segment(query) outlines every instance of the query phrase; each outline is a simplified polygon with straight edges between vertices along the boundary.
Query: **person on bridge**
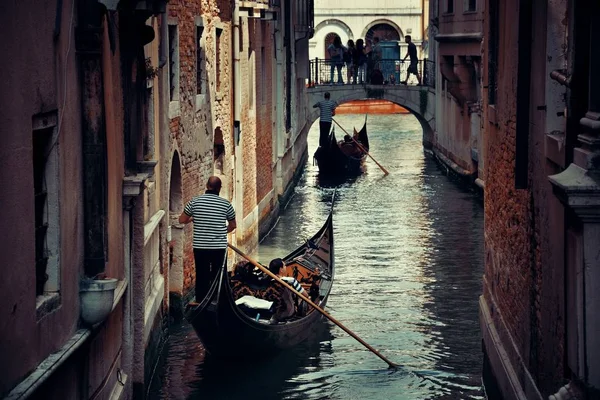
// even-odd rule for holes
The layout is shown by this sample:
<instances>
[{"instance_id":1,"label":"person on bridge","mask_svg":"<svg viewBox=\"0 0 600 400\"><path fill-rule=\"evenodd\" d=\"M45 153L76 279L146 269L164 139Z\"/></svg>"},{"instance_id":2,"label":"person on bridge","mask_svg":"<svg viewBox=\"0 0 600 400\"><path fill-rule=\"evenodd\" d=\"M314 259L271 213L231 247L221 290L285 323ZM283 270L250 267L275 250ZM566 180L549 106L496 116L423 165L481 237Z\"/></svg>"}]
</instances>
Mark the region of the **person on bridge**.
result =
<instances>
[{"instance_id":1,"label":"person on bridge","mask_svg":"<svg viewBox=\"0 0 600 400\"><path fill-rule=\"evenodd\" d=\"M186 205L183 212L179 218L179 223L186 224L193 221L193 249L196 271L196 280L195 285L197 302L201 302L208 293L212 280L216 277L219 270L223 265L227 249L227 233L232 232L236 227L235 212L230 202L219 196L222 181L216 176L211 176L207 181L205 193L191 199Z\"/></svg>"},{"instance_id":2,"label":"person on bridge","mask_svg":"<svg viewBox=\"0 0 600 400\"><path fill-rule=\"evenodd\" d=\"M330 84L334 85L334 70L338 69L337 70L337 74L338 78L337 84L343 84L342 73L342 69L344 62L343 55L346 49L343 45L339 36L335 36L333 43L330 44L327 49L330 57Z\"/></svg>"},{"instance_id":3,"label":"person on bridge","mask_svg":"<svg viewBox=\"0 0 600 400\"><path fill-rule=\"evenodd\" d=\"M416 75L418 81L418 85L421 86L421 77L418 71L418 58L416 45L413 43L410 35L405 35L405 41L408 45L408 50L405 56L402 61L404 62L408 56L410 59L410 64L408 68L407 73L406 80L400 83L407 84L409 78L411 73Z\"/></svg>"},{"instance_id":4,"label":"person on bridge","mask_svg":"<svg viewBox=\"0 0 600 400\"><path fill-rule=\"evenodd\" d=\"M357 76L358 78L358 83L363 85L365 78L365 71L367 59L363 39L357 39L353 56L354 58L353 62L355 70L355 73L353 77L353 84L357 84Z\"/></svg>"},{"instance_id":5,"label":"person on bridge","mask_svg":"<svg viewBox=\"0 0 600 400\"><path fill-rule=\"evenodd\" d=\"M323 147L327 146L329 134L331 128L333 117L335 114L336 103L330 99L330 92L325 92L323 100L313 105L313 108L320 108L320 120L319 124L320 130L319 146Z\"/></svg>"}]
</instances>

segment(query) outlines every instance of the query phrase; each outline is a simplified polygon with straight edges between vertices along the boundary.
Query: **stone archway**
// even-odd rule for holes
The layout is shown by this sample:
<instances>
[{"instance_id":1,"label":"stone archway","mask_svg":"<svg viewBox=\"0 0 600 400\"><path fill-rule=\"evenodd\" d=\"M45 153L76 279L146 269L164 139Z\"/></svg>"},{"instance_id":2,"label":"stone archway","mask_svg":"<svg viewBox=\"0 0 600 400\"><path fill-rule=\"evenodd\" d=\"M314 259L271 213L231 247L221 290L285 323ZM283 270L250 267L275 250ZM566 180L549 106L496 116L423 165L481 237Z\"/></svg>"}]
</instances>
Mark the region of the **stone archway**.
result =
<instances>
[{"instance_id":1,"label":"stone archway","mask_svg":"<svg viewBox=\"0 0 600 400\"><path fill-rule=\"evenodd\" d=\"M423 131L423 145L427 148L431 147L434 139L435 121L435 92L425 87L398 85L383 88L377 85L368 85L360 87L355 87L355 85L343 85L338 87L322 86L308 89L307 104L311 105L310 112L306 116L306 126L311 126L319 117L319 109L311 106L322 99L325 92L329 92L332 100L339 105L348 102L356 100L373 99L387 100L400 106L411 112L418 119Z\"/></svg>"},{"instance_id":2,"label":"stone archway","mask_svg":"<svg viewBox=\"0 0 600 400\"><path fill-rule=\"evenodd\" d=\"M390 20L384 19L378 19L373 21L366 25L361 35L362 38L365 38L372 32L381 30L395 36L394 31L397 33L398 39L394 40L402 40L404 37L404 33L400 27L394 22ZM384 35L387 36L387 33Z\"/></svg>"},{"instance_id":3,"label":"stone archway","mask_svg":"<svg viewBox=\"0 0 600 400\"><path fill-rule=\"evenodd\" d=\"M339 36L344 45L349 39L353 39L354 35L348 25L341 21L336 19L329 19L319 23L315 28L313 36L309 43L310 48L309 55L310 58L329 59L326 49L328 45L326 38L332 34Z\"/></svg>"},{"instance_id":4,"label":"stone archway","mask_svg":"<svg viewBox=\"0 0 600 400\"><path fill-rule=\"evenodd\" d=\"M172 159L169 183L169 228L170 234L168 246L169 251L168 255L169 259L169 295L170 313L176 320L180 320L183 316L183 292L184 280L183 257L183 243L184 239L183 226L179 224L178 219L184 209L183 200L182 183L181 164L179 154L176 150Z\"/></svg>"},{"instance_id":5,"label":"stone archway","mask_svg":"<svg viewBox=\"0 0 600 400\"><path fill-rule=\"evenodd\" d=\"M397 42L401 40L400 33L396 28L391 25L387 23L379 23L371 26L365 35L366 42L372 42L374 37L378 37L382 41L393 41Z\"/></svg>"}]
</instances>

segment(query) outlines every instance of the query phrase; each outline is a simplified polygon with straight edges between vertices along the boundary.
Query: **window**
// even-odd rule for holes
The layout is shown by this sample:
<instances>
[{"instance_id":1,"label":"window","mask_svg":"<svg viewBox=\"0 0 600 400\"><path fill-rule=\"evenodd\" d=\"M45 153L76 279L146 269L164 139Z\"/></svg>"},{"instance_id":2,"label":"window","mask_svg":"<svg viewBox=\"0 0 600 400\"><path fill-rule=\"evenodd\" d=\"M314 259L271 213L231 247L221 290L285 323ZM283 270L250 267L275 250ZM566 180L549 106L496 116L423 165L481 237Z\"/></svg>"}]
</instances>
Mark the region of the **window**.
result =
<instances>
[{"instance_id":1,"label":"window","mask_svg":"<svg viewBox=\"0 0 600 400\"><path fill-rule=\"evenodd\" d=\"M169 54L169 91L170 101L179 101L179 48L178 25L168 25Z\"/></svg>"},{"instance_id":2,"label":"window","mask_svg":"<svg viewBox=\"0 0 600 400\"><path fill-rule=\"evenodd\" d=\"M33 184L35 232L35 256L36 296L58 292L60 275L59 266L60 241L59 212L59 178L58 135L56 127L57 119L56 112L38 115L33 118L32 146L33 174Z\"/></svg>"},{"instance_id":3,"label":"window","mask_svg":"<svg viewBox=\"0 0 600 400\"><path fill-rule=\"evenodd\" d=\"M477 0L465 0L464 3L464 11L467 12L473 12L477 10Z\"/></svg>"},{"instance_id":4,"label":"window","mask_svg":"<svg viewBox=\"0 0 600 400\"><path fill-rule=\"evenodd\" d=\"M215 80L216 78L216 89L218 93L220 91L221 65L221 37L223 30L217 27L216 32L216 43L215 56L216 60L215 65L216 75Z\"/></svg>"},{"instance_id":5,"label":"window","mask_svg":"<svg viewBox=\"0 0 600 400\"><path fill-rule=\"evenodd\" d=\"M204 86L205 82L203 77L202 62L204 58L204 50L201 43L204 26L196 26L196 80L196 95L203 94L205 90Z\"/></svg>"},{"instance_id":6,"label":"window","mask_svg":"<svg viewBox=\"0 0 600 400\"><path fill-rule=\"evenodd\" d=\"M454 11L454 0L445 0L447 1L446 6L446 13L453 13Z\"/></svg>"},{"instance_id":7,"label":"window","mask_svg":"<svg viewBox=\"0 0 600 400\"><path fill-rule=\"evenodd\" d=\"M489 16L490 20L489 25L488 56L488 103L491 105L496 104L497 96L497 82L498 66L499 44L499 0L489 0Z\"/></svg>"}]
</instances>

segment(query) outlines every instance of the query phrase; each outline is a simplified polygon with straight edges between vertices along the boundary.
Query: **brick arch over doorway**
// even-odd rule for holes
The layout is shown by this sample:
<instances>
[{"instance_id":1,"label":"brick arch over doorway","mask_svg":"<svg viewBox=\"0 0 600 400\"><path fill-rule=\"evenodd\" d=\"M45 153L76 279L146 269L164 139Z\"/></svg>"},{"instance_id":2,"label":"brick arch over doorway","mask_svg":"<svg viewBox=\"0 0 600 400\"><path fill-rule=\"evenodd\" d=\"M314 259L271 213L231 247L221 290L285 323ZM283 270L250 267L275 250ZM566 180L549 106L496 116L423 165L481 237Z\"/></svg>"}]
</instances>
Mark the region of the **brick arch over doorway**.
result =
<instances>
[{"instance_id":1,"label":"brick arch over doorway","mask_svg":"<svg viewBox=\"0 0 600 400\"><path fill-rule=\"evenodd\" d=\"M384 19L376 19L365 26L361 34L361 38L366 38L368 34L374 30L378 26L387 26L391 28L389 31L395 31L398 35L398 39L393 40L402 40L404 36L404 33L398 24L390 20Z\"/></svg>"},{"instance_id":2,"label":"brick arch over doorway","mask_svg":"<svg viewBox=\"0 0 600 400\"><path fill-rule=\"evenodd\" d=\"M348 39L354 39L354 34L348 25L342 21L338 19L328 19L319 23L314 29L315 33L316 33L322 30L332 30L328 28L333 26L339 29L347 35Z\"/></svg>"}]
</instances>

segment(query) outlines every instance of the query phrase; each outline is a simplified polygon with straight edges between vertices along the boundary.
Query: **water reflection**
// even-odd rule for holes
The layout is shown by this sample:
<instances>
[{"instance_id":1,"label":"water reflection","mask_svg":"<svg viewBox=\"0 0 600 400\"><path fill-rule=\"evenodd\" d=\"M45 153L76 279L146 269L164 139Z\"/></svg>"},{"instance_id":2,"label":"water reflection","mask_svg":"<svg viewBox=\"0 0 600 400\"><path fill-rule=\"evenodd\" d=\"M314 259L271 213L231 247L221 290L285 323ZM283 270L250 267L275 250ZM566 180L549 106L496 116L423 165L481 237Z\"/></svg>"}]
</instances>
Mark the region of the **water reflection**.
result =
<instances>
[{"instance_id":1,"label":"water reflection","mask_svg":"<svg viewBox=\"0 0 600 400\"><path fill-rule=\"evenodd\" d=\"M388 357L402 366L398 371L390 371L385 364L337 327L324 322L325 336L271 359L248 365L225 363L203 358L202 349L190 328L185 326L173 335L166 362L152 391L153 398L235 399L257 397L279 399L454 399L481 398L480 381L481 360L477 300L483 268L483 208L473 194L451 182L423 152L419 124L411 115L369 117L371 153L391 173L386 177L372 161L368 161L365 174L337 185L334 214L336 277L328 305L331 314ZM319 179L317 168L310 163L276 226L260 246L258 258L263 262L287 254L320 228L327 216L334 187ZM341 115L336 120L348 129L362 124L364 116ZM314 127L309 139L309 153L313 154L318 138L318 127Z\"/></svg>"}]
</instances>

